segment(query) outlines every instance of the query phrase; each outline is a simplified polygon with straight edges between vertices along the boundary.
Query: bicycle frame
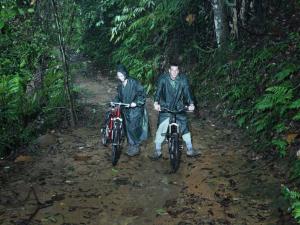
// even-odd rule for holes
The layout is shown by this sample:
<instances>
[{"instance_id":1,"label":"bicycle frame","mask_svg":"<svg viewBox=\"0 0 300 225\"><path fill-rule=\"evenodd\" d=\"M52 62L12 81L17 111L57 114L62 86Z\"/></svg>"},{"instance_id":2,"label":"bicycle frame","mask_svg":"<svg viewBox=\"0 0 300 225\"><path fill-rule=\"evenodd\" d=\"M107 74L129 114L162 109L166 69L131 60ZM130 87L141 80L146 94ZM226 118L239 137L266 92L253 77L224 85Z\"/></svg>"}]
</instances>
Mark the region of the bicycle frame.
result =
<instances>
[{"instance_id":1,"label":"bicycle frame","mask_svg":"<svg viewBox=\"0 0 300 225\"><path fill-rule=\"evenodd\" d=\"M114 127L116 127L116 123L120 122L118 123L120 123L122 127L123 120L121 116L121 110L120 106L118 106L111 109L111 111L109 121L108 127L109 129L108 138L111 140L113 140L113 132L112 132Z\"/></svg>"},{"instance_id":2,"label":"bicycle frame","mask_svg":"<svg viewBox=\"0 0 300 225\"><path fill-rule=\"evenodd\" d=\"M172 114L172 118L171 116L170 122L168 126L168 135L172 135L173 133L177 133L179 134L180 132L179 125L176 120L176 114Z\"/></svg>"},{"instance_id":3,"label":"bicycle frame","mask_svg":"<svg viewBox=\"0 0 300 225\"><path fill-rule=\"evenodd\" d=\"M179 167L180 161L181 150L183 149L181 137L180 126L177 122L176 115L178 113L185 111L185 109L178 111L172 111L166 108L161 108L164 109L162 110L171 114L171 117L169 122L168 129L166 135L166 137L168 144L169 153L172 172L176 172Z\"/></svg>"},{"instance_id":4,"label":"bicycle frame","mask_svg":"<svg viewBox=\"0 0 300 225\"><path fill-rule=\"evenodd\" d=\"M113 128L117 128L115 127L119 125L122 127L120 127L122 130L123 126L123 120L121 112L121 108L122 106L129 107L129 104L114 102L110 102L111 107L112 105L110 116L109 114L108 132L108 138L111 142L114 145L119 144L121 143L113 143L114 134L113 133Z\"/></svg>"},{"instance_id":5,"label":"bicycle frame","mask_svg":"<svg viewBox=\"0 0 300 225\"><path fill-rule=\"evenodd\" d=\"M167 133L167 137L165 138L169 139L170 138L172 134L176 133L180 135L181 137L180 133L180 131L179 124L177 122L176 114L181 113L186 111L186 108L184 108L180 110L176 111L170 110L166 108L162 107L162 112L166 112L171 114L171 117L169 123Z\"/></svg>"},{"instance_id":6,"label":"bicycle frame","mask_svg":"<svg viewBox=\"0 0 300 225\"><path fill-rule=\"evenodd\" d=\"M121 143L124 139L123 125L123 120L121 110L122 106L129 107L129 104L119 103L115 102L111 102L110 105L112 106L111 111L109 114L108 120L108 124L106 124L105 130L102 130L102 142L106 147L108 143L112 144L112 154L111 156L112 164L114 167L117 163L120 156Z\"/></svg>"}]
</instances>

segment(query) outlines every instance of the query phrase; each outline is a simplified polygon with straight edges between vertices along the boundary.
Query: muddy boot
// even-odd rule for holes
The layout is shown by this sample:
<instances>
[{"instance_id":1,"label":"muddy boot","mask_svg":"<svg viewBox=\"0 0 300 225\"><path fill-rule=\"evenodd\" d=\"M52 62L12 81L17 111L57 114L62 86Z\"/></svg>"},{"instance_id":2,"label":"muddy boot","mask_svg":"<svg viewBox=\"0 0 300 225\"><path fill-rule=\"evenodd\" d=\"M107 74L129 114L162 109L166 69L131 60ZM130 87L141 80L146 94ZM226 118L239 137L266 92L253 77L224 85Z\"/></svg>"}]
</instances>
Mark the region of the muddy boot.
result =
<instances>
[{"instance_id":1,"label":"muddy boot","mask_svg":"<svg viewBox=\"0 0 300 225\"><path fill-rule=\"evenodd\" d=\"M197 157L201 155L202 154L200 150L196 150L192 148L193 149L188 149L186 153L187 156L190 157Z\"/></svg>"},{"instance_id":2,"label":"muddy boot","mask_svg":"<svg viewBox=\"0 0 300 225\"><path fill-rule=\"evenodd\" d=\"M148 156L152 161L160 160L158 159L162 158L162 154L160 150L155 150L153 154L154 155Z\"/></svg>"},{"instance_id":3,"label":"muddy boot","mask_svg":"<svg viewBox=\"0 0 300 225\"><path fill-rule=\"evenodd\" d=\"M129 145L127 152L127 155L131 157L138 155L140 152L139 145Z\"/></svg>"}]
</instances>

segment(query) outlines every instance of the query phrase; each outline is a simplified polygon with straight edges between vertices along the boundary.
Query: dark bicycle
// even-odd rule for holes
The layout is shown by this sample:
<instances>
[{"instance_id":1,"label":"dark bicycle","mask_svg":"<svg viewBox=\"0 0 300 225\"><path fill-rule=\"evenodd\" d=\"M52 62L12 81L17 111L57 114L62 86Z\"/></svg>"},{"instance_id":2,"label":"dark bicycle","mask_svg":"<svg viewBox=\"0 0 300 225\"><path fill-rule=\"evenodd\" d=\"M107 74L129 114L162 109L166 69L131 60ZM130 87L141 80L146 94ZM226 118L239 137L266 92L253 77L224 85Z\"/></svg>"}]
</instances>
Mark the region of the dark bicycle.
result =
<instances>
[{"instance_id":1,"label":"dark bicycle","mask_svg":"<svg viewBox=\"0 0 300 225\"><path fill-rule=\"evenodd\" d=\"M122 117L121 111L122 107L127 107L127 108L131 105L127 104L118 102L110 102L111 110L108 117L108 120L105 125L106 126L101 129L101 141L104 146L108 146L111 142L112 150L112 154L111 156L112 164L114 167L117 163L121 153L121 145L124 140L124 123Z\"/></svg>"},{"instance_id":2,"label":"dark bicycle","mask_svg":"<svg viewBox=\"0 0 300 225\"><path fill-rule=\"evenodd\" d=\"M188 111L186 107L180 110L174 111L175 110L170 110L167 108L162 107L160 112L166 112L171 114L171 115L168 127L167 133L161 135L165 135L168 143L168 148L170 161L172 172L174 173L178 170L180 162L181 153L183 148L182 141L182 137L180 131L180 127L176 119L176 114L182 113Z\"/></svg>"}]
</instances>

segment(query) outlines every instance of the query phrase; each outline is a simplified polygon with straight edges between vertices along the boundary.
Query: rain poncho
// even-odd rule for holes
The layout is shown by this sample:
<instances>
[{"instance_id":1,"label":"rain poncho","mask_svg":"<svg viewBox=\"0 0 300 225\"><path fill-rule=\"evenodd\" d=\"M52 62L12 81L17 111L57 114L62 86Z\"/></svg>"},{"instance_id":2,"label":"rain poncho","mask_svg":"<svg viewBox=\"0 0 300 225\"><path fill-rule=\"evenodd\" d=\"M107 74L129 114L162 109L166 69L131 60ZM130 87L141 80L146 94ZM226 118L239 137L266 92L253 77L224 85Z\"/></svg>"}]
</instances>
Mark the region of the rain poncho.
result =
<instances>
[{"instance_id":1,"label":"rain poncho","mask_svg":"<svg viewBox=\"0 0 300 225\"><path fill-rule=\"evenodd\" d=\"M187 79L185 75L179 74L174 81L171 79L169 74L165 74L160 76L157 83L157 87L156 92L154 97L154 101L159 103L163 107L170 109L168 110L178 111L184 108L184 106L192 104L193 102L189 84ZM186 114L187 113L184 112L176 114L177 121L180 125L180 128L182 135L189 132ZM160 112L159 117L158 123L161 123L171 116L170 113Z\"/></svg>"},{"instance_id":2,"label":"rain poncho","mask_svg":"<svg viewBox=\"0 0 300 225\"><path fill-rule=\"evenodd\" d=\"M139 82L132 78L128 77L127 70L125 75L124 73L118 69L118 72L122 72L127 78L127 83L124 88L123 84L118 85L117 91L117 95L115 101L126 103L130 104L130 103L134 102L138 105L133 108L123 108L122 111L123 117L125 121L125 125L128 141L129 144L133 145L137 145L148 138L148 128L149 130L148 121L148 115L145 106L146 99L146 95L143 86Z\"/></svg>"}]
</instances>

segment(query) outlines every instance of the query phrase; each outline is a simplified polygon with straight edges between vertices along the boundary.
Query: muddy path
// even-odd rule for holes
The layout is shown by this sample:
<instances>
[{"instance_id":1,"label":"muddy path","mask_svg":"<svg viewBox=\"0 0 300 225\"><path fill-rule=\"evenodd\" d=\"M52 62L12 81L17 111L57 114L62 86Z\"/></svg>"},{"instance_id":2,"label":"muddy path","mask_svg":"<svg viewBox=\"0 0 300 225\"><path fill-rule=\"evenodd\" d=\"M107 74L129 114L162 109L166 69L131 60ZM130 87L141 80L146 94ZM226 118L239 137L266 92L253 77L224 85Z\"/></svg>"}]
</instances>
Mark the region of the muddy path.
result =
<instances>
[{"instance_id":1,"label":"muddy path","mask_svg":"<svg viewBox=\"0 0 300 225\"><path fill-rule=\"evenodd\" d=\"M191 114L193 145L201 149L203 153L201 157L194 159L187 158L184 153L179 170L176 174L170 174L170 166L165 145L163 159L157 162L149 161L148 156L153 149L153 137L143 144L141 155L131 158L122 153L117 167L112 167L110 160L110 149L100 145L99 130L100 118L105 109L104 105L114 96L116 84L114 80L99 76L97 80L85 76L77 75L76 82L81 91L78 101L81 105L80 127L73 129L56 129L38 139L39 146L38 151L13 161L0 161L1 177L0 182L0 224L26 224L26 219L30 219L29 224L84 224L107 225L246 225L287 224L279 216L278 209L283 203L280 194L280 181L273 175L274 165L265 161L250 156L249 146L237 130L230 130L219 125L208 117L200 119ZM152 108L152 103L149 98L147 105L150 115L152 134L154 134L157 114Z\"/></svg>"}]
</instances>

